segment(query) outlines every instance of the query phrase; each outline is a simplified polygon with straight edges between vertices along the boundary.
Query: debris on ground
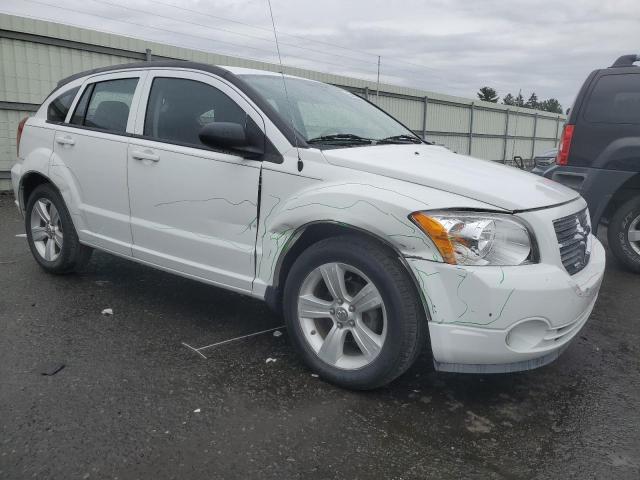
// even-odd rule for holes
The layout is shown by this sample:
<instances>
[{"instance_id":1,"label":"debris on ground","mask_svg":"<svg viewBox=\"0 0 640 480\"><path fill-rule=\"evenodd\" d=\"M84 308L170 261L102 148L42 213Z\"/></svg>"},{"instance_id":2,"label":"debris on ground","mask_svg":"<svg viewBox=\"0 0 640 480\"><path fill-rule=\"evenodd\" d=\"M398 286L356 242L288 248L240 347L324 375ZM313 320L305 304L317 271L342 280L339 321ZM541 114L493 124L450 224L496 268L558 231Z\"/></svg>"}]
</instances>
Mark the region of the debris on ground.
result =
<instances>
[{"instance_id":1,"label":"debris on ground","mask_svg":"<svg viewBox=\"0 0 640 480\"><path fill-rule=\"evenodd\" d=\"M101 314L105 316L112 316L113 314L113 309L111 308L106 308L102 310Z\"/></svg>"},{"instance_id":2,"label":"debris on ground","mask_svg":"<svg viewBox=\"0 0 640 480\"><path fill-rule=\"evenodd\" d=\"M51 376L55 375L65 368L66 365L62 363L50 363L40 368L40 371L41 375L47 376Z\"/></svg>"},{"instance_id":3,"label":"debris on ground","mask_svg":"<svg viewBox=\"0 0 640 480\"><path fill-rule=\"evenodd\" d=\"M194 410L193 413L199 413L202 411L200 410L202 409L198 408Z\"/></svg>"},{"instance_id":4,"label":"debris on ground","mask_svg":"<svg viewBox=\"0 0 640 480\"><path fill-rule=\"evenodd\" d=\"M273 358L270 357L266 359L266 363L276 362L276 360L277 359Z\"/></svg>"},{"instance_id":5,"label":"debris on ground","mask_svg":"<svg viewBox=\"0 0 640 480\"><path fill-rule=\"evenodd\" d=\"M279 337L282 336L282 332L278 330L277 330L273 332L273 336L275 337Z\"/></svg>"},{"instance_id":6,"label":"debris on ground","mask_svg":"<svg viewBox=\"0 0 640 480\"><path fill-rule=\"evenodd\" d=\"M319 376L318 374L312 373L311 376L315 378L318 378Z\"/></svg>"}]
</instances>

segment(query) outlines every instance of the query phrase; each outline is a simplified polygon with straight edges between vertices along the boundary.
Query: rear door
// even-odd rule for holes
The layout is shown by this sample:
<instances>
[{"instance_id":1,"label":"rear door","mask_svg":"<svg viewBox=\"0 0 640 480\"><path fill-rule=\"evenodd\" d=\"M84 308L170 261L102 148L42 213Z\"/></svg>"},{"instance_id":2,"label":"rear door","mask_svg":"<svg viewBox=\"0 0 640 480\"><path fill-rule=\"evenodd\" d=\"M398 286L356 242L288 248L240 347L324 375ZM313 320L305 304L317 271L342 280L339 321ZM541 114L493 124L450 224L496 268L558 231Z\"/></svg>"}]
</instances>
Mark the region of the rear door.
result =
<instances>
[{"instance_id":1,"label":"rear door","mask_svg":"<svg viewBox=\"0 0 640 480\"><path fill-rule=\"evenodd\" d=\"M84 83L80 93L70 111L66 122L57 126L54 145L54 162L60 163L70 171L75 181L78 210L70 213L81 217L76 223L81 241L122 255L131 255L132 236L129 221L129 198L127 184L127 132L133 130L135 106L134 101L141 90L145 71L128 71L91 77Z\"/></svg>"},{"instance_id":2,"label":"rear door","mask_svg":"<svg viewBox=\"0 0 640 480\"><path fill-rule=\"evenodd\" d=\"M197 135L204 124L219 121L245 124L248 115L264 130L264 121L241 95L219 78L203 73L177 70L151 70L146 81L144 100L140 103L134 138L130 141L128 158L134 257L170 270L242 291L250 291L254 273L258 187L261 163L225 152L212 150L201 143Z\"/></svg>"}]
</instances>

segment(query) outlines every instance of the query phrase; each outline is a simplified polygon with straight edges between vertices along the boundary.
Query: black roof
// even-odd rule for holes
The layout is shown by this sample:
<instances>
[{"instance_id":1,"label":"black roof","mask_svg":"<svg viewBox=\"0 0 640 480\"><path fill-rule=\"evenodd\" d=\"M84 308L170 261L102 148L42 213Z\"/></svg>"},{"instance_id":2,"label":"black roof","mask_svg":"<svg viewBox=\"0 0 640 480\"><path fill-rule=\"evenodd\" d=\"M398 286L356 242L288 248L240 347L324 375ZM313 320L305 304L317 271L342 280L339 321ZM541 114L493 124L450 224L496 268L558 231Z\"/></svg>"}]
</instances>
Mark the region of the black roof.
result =
<instances>
[{"instance_id":1,"label":"black roof","mask_svg":"<svg viewBox=\"0 0 640 480\"><path fill-rule=\"evenodd\" d=\"M182 60L154 60L150 61L128 63L98 68L81 72L62 79L58 82L56 90L65 85L79 78L99 73L131 69L154 68L183 68L203 71L214 74L226 80L238 88L244 93L265 113L291 144L304 148L309 148L303 137L295 134L290 121L286 119L268 102L262 96L259 92L241 78L230 71L218 66L201 63Z\"/></svg>"}]
</instances>

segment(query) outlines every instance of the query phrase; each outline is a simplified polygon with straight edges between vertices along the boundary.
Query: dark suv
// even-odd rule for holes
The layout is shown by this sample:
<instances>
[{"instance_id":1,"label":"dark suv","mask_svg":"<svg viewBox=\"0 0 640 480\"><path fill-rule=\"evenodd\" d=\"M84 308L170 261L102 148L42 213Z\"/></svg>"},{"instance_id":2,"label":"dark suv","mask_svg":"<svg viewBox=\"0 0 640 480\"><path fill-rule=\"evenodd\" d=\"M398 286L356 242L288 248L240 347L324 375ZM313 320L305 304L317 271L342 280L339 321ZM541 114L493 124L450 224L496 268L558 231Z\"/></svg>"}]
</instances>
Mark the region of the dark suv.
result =
<instances>
[{"instance_id":1,"label":"dark suv","mask_svg":"<svg viewBox=\"0 0 640 480\"><path fill-rule=\"evenodd\" d=\"M611 250L624 265L633 271L640 273L640 69L634 63L640 61L640 55L626 55L619 58L611 67L594 71L589 75L578 94L563 131L555 166L543 175L576 190L588 201L594 231L602 221L608 225L608 239Z\"/></svg>"}]
</instances>

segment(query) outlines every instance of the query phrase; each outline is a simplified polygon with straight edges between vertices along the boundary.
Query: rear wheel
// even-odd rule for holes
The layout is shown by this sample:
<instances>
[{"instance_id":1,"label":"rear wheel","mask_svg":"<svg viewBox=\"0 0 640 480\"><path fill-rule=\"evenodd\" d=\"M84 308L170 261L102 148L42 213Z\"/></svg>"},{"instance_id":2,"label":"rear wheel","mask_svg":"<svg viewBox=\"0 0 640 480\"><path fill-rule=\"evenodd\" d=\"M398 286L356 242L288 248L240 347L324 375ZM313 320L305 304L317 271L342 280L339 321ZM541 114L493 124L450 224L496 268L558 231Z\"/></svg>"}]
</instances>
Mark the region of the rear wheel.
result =
<instances>
[{"instance_id":1,"label":"rear wheel","mask_svg":"<svg viewBox=\"0 0 640 480\"><path fill-rule=\"evenodd\" d=\"M618 208L608 224L608 242L611 250L619 261L628 269L635 272L640 273L640 197L636 197L628 201Z\"/></svg>"},{"instance_id":2,"label":"rear wheel","mask_svg":"<svg viewBox=\"0 0 640 480\"><path fill-rule=\"evenodd\" d=\"M28 198L25 214L25 226L29 246L36 261L47 271L53 273L66 273L77 270L86 264L93 250L80 244L69 213L62 198L55 188L48 184L44 184L37 187Z\"/></svg>"},{"instance_id":3,"label":"rear wheel","mask_svg":"<svg viewBox=\"0 0 640 480\"><path fill-rule=\"evenodd\" d=\"M372 240L358 236L344 236L323 240L309 247L295 262L287 278L284 295L284 311L288 329L295 347L310 368L329 381L348 388L369 389L385 385L400 375L413 363L426 341L426 321L422 306L411 278L394 253Z\"/></svg>"}]
</instances>

